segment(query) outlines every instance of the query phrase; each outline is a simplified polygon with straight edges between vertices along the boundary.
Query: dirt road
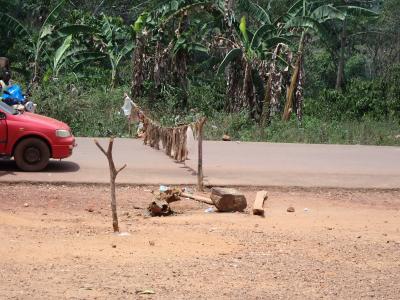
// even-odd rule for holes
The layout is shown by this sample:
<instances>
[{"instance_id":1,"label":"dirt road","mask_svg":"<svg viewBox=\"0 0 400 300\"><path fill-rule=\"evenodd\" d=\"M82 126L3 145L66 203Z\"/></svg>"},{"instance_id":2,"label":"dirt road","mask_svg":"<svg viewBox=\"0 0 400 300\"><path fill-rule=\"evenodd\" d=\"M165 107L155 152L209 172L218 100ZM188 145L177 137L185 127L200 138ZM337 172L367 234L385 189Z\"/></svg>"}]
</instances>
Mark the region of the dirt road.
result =
<instances>
[{"instance_id":1,"label":"dirt road","mask_svg":"<svg viewBox=\"0 0 400 300\"><path fill-rule=\"evenodd\" d=\"M276 186L331 187L364 188L400 188L400 147L347 146L339 145L321 145L215 142L204 142L204 168L206 184L215 185ZM114 156L118 166L128 163L128 167L119 176L117 182L131 184L196 184L197 161L195 145L190 145L190 160L183 164L175 163L162 152L143 145L142 140L126 139L117 139L114 148ZM18 171L13 162L0 161L0 182L20 182L24 181L45 182L107 183L109 178L107 161L94 144L92 138L77 138L78 146L71 158L61 162L53 161L46 170L40 173L23 173ZM102 143L106 144L107 140L101 139Z\"/></svg>"},{"instance_id":2,"label":"dirt road","mask_svg":"<svg viewBox=\"0 0 400 300\"><path fill-rule=\"evenodd\" d=\"M223 214L203 212L208 206L186 200L173 204L178 215L162 218L143 218L144 209L152 198L149 187L125 187L118 189L120 219L121 227L129 236L117 236L111 233L111 218L108 206L109 196L108 188L91 186L11 185L1 184L0 219L0 299L318 299L398 299L400 288L400 191L350 191L330 190L270 189L266 217L262 218L245 213ZM251 205L256 191L250 190L244 191ZM285 211L291 205L297 210L292 214ZM146 290L150 295L139 295Z\"/></svg>"}]
</instances>

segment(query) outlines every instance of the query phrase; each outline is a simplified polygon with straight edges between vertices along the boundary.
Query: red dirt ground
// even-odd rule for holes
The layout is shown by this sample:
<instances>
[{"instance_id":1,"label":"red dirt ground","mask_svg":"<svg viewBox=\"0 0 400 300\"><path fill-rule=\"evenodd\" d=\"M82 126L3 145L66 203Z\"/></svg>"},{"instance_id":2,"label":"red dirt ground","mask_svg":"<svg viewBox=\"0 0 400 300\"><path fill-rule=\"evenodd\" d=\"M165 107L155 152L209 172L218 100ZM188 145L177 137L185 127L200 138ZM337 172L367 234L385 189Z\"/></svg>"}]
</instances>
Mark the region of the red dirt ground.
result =
<instances>
[{"instance_id":1,"label":"red dirt ground","mask_svg":"<svg viewBox=\"0 0 400 300\"><path fill-rule=\"evenodd\" d=\"M119 187L117 194L121 229L129 236L119 236L112 233L108 187L98 186L9 185L0 184L1 199L0 204L0 299L235 299L359 299L363 298L398 299L400 291L400 191L374 191L278 189L269 189L265 219L248 213L205 213L206 205L187 200L172 204L177 215L160 218L151 218L144 216L145 209L152 200L151 187ZM255 189L244 189L250 208L255 197ZM291 205L297 210L291 214L285 210ZM154 294L140 295L145 290Z\"/></svg>"}]
</instances>

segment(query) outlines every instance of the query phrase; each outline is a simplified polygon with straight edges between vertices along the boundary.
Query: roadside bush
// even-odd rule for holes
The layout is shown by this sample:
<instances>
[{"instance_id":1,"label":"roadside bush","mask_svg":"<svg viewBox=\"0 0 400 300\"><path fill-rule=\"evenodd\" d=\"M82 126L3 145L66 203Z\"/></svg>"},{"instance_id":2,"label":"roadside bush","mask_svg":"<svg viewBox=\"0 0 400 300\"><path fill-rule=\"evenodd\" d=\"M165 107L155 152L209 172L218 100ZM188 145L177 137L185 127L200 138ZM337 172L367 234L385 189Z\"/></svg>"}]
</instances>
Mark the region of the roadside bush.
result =
<instances>
[{"instance_id":1,"label":"roadside bush","mask_svg":"<svg viewBox=\"0 0 400 300\"><path fill-rule=\"evenodd\" d=\"M396 119L400 118L400 92L395 89L398 84L392 84L388 87L388 83L383 80L377 80L369 81L357 79L353 79L348 85L345 94L334 90L323 90L318 98L314 99L306 99L305 104L305 114L319 118L323 120L361 120L365 118L376 120Z\"/></svg>"},{"instance_id":2,"label":"roadside bush","mask_svg":"<svg viewBox=\"0 0 400 300\"><path fill-rule=\"evenodd\" d=\"M206 139L221 140L223 134L229 134L233 140L246 141L255 141L311 143L367 144L372 145L400 145L400 139L395 138L400 134L398 88L390 79L385 82L354 80L349 84L347 94L338 93L334 90L325 89L317 99L305 99L305 115L301 123L293 116L289 122L283 122L278 116L272 120L270 126L262 130L248 115L247 111L229 114L224 112L223 84L218 82L207 85L191 85L188 101L188 107L185 111L176 107L179 102L179 94L172 88L159 99L154 99L149 96L136 100L143 109L163 125L173 125L192 122L202 116L207 116L208 120L205 129ZM59 119L69 124L76 136L126 136L128 132L126 119L120 112L124 92L129 91L129 86L123 86L111 91L107 85L96 84L101 81L99 73L97 77L81 81L74 76L44 83L33 95L33 99L38 103L38 113ZM380 89L384 83L388 88L384 94Z\"/></svg>"},{"instance_id":3,"label":"roadside bush","mask_svg":"<svg viewBox=\"0 0 400 300\"><path fill-rule=\"evenodd\" d=\"M378 121L369 119L346 121L331 120L325 121L318 118L305 116L300 124L294 117L288 122L284 122L279 118L273 119L269 127L262 130L256 125L250 121L246 114L231 114L219 113L206 123L205 132L206 138L212 140L221 140L223 134L229 134L233 140L244 141L294 143L333 144L353 144L376 145L400 145L400 139L395 137L400 134L400 126L399 122L394 120Z\"/></svg>"},{"instance_id":4,"label":"roadside bush","mask_svg":"<svg viewBox=\"0 0 400 300\"><path fill-rule=\"evenodd\" d=\"M53 81L41 86L33 95L33 99L38 103L38 113L55 118L68 123L76 136L108 136L112 135L121 136L126 130L127 123L125 117L120 114L124 89L123 87L112 91L105 88L83 86L74 82L62 80L64 81Z\"/></svg>"}]
</instances>

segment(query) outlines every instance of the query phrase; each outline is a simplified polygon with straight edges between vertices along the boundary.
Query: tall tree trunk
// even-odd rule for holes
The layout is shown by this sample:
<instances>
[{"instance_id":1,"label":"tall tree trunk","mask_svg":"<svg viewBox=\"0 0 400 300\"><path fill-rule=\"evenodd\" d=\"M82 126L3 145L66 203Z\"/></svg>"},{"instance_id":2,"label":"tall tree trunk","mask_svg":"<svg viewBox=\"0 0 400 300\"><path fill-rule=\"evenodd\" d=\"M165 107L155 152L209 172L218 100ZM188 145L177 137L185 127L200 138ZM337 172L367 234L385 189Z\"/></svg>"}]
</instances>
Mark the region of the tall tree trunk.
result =
<instances>
[{"instance_id":1,"label":"tall tree trunk","mask_svg":"<svg viewBox=\"0 0 400 300\"><path fill-rule=\"evenodd\" d=\"M301 61L301 65L299 69L299 74L298 79L297 88L295 96L296 102L296 115L299 121L301 121L303 116L303 106L304 96L303 91L304 91L303 87L304 83L304 73L305 75L304 68L304 63L305 62Z\"/></svg>"},{"instance_id":2,"label":"tall tree trunk","mask_svg":"<svg viewBox=\"0 0 400 300\"><path fill-rule=\"evenodd\" d=\"M145 38L144 33L138 32L136 38L136 47L132 57L132 61L133 69L132 79L131 94L134 99L143 95L144 70L144 66L145 44Z\"/></svg>"},{"instance_id":3,"label":"tall tree trunk","mask_svg":"<svg viewBox=\"0 0 400 300\"><path fill-rule=\"evenodd\" d=\"M272 79L272 75L270 74L268 78L267 84L265 90L263 105L263 108L261 118L261 127L263 128L270 123L271 105L271 99Z\"/></svg>"},{"instance_id":4,"label":"tall tree trunk","mask_svg":"<svg viewBox=\"0 0 400 300\"><path fill-rule=\"evenodd\" d=\"M240 85L240 73L241 59L236 59L235 61L230 63L226 70L225 74L227 82L226 91L226 103L225 108L227 112L234 112L238 111L242 108L241 101L241 94L239 89ZM236 40L233 33L232 22L234 12L233 9L234 0L224 0L224 23L227 28L224 34L228 40ZM228 47L227 52L228 53L230 49Z\"/></svg>"},{"instance_id":5,"label":"tall tree trunk","mask_svg":"<svg viewBox=\"0 0 400 300\"><path fill-rule=\"evenodd\" d=\"M189 56L187 50L182 49L175 55L174 60L174 70L176 81L179 85L182 91L181 100L181 104L182 108L186 108L188 101L188 80L187 75L188 71L187 66ZM189 22L188 13L189 12L185 11L182 16L179 25L178 29L176 31L178 39L183 33L189 29Z\"/></svg>"},{"instance_id":6,"label":"tall tree trunk","mask_svg":"<svg viewBox=\"0 0 400 300\"><path fill-rule=\"evenodd\" d=\"M227 82L226 91L226 103L225 108L227 112L235 112L239 110L241 105L240 104L240 96L238 90L240 83L240 73L241 71L239 67L240 65L240 61L241 60L237 59L229 65L226 71Z\"/></svg>"},{"instance_id":7,"label":"tall tree trunk","mask_svg":"<svg viewBox=\"0 0 400 300\"><path fill-rule=\"evenodd\" d=\"M248 106L249 109L250 117L254 119L255 117L255 96L253 80L252 72L252 68L250 63L246 61L244 64L245 64L245 73L243 81L242 99L242 103L247 106Z\"/></svg>"},{"instance_id":8,"label":"tall tree trunk","mask_svg":"<svg viewBox=\"0 0 400 300\"><path fill-rule=\"evenodd\" d=\"M346 32L346 23L344 20L342 31L340 37L340 50L338 68L337 73L336 84L335 86L336 90L340 91L343 89L344 85L344 76L345 56L345 51L347 35Z\"/></svg>"},{"instance_id":9,"label":"tall tree trunk","mask_svg":"<svg viewBox=\"0 0 400 300\"><path fill-rule=\"evenodd\" d=\"M302 66L303 54L305 39L305 31L303 31L300 39L298 52L297 54L295 66L291 80L288 92L283 115L283 120L288 121L290 117L292 110L293 107L295 94L297 89L300 70L301 66Z\"/></svg>"}]
</instances>

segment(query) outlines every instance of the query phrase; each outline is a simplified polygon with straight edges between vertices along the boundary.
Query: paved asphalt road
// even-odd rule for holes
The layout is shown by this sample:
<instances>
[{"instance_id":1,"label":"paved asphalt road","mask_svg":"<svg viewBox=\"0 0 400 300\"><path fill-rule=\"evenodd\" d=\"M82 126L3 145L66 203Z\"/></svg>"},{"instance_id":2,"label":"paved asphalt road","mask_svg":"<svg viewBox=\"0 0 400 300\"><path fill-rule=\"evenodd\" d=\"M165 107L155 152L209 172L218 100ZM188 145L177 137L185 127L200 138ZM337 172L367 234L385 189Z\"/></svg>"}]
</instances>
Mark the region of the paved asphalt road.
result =
<instances>
[{"instance_id":1,"label":"paved asphalt road","mask_svg":"<svg viewBox=\"0 0 400 300\"><path fill-rule=\"evenodd\" d=\"M227 142L204 142L204 169L206 183L213 185L291 186L314 187L377 188L400 188L400 147L346 146L326 145L283 144ZM129 166L118 177L116 182L131 184L196 184L195 174L197 159L195 155L185 164L176 163L162 152L144 146L141 140L127 139L116 139L114 146L114 156L117 168L125 163ZM72 157L63 161L52 161L45 171L38 173L28 173L20 172L12 161L0 161L0 182L18 182L25 181L32 182L105 183L109 181L108 165L105 157L96 147L91 138L77 138L78 145ZM191 153L196 153L195 145L190 145ZM107 139L99 139L103 146L107 144Z\"/></svg>"}]
</instances>

